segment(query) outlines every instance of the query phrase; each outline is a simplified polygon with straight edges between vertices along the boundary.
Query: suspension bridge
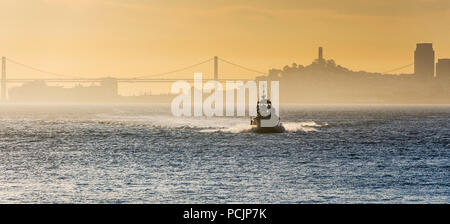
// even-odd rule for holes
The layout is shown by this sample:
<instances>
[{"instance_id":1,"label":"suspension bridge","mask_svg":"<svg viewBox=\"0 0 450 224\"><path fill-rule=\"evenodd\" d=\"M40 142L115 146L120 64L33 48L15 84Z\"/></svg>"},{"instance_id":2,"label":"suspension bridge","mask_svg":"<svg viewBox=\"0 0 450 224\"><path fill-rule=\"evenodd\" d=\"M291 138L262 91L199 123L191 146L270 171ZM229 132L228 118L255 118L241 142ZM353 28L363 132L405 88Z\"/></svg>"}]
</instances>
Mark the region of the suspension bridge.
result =
<instances>
[{"instance_id":1,"label":"suspension bridge","mask_svg":"<svg viewBox=\"0 0 450 224\"><path fill-rule=\"evenodd\" d=\"M106 78L89 78L48 71L28 65L6 57L2 57L1 91L1 100L6 102L7 96L7 84L12 83L25 83L37 81L41 81L47 83L98 83ZM219 78L219 61L246 71L261 75L267 75L267 73L243 66L215 56L215 57L184 67L165 72L143 75L139 75L128 78L111 78L120 83L171 83L179 80L194 81L193 79L179 78L174 77L174 75L178 75L182 72L208 63L213 62L214 75L213 78L204 78L203 81L210 81L212 80L221 82L233 80L228 78L224 79ZM45 74L55 77L56 78L7 78L6 63L11 63L38 73ZM249 79L237 79L243 81L249 81Z\"/></svg>"},{"instance_id":2,"label":"suspension bridge","mask_svg":"<svg viewBox=\"0 0 450 224\"><path fill-rule=\"evenodd\" d=\"M39 81L47 83L99 83L106 79L105 77L99 78L88 78L80 76L64 74L49 71L34 67L6 57L2 57L2 70L0 82L1 82L1 95L0 97L1 101L6 101L7 97L7 84L12 83L25 83ZM234 79L226 78L228 79L219 78L219 61L254 74L263 75L267 75L267 73L238 64L215 56L206 60L184 67L165 72L160 73L129 76L129 78L117 78L111 77L108 79L112 79L118 83L171 83L180 80L184 80L190 82L195 81L191 78L189 79L177 77L175 75L181 75L182 72L208 63L213 62L213 72L214 70L213 78L203 78L202 81L210 81L212 80L221 82L237 80L244 81L249 81L249 79ZM56 78L7 78L6 66L8 62L38 73L49 75ZM413 65L412 63L381 73L385 74L397 71L402 70Z\"/></svg>"}]
</instances>

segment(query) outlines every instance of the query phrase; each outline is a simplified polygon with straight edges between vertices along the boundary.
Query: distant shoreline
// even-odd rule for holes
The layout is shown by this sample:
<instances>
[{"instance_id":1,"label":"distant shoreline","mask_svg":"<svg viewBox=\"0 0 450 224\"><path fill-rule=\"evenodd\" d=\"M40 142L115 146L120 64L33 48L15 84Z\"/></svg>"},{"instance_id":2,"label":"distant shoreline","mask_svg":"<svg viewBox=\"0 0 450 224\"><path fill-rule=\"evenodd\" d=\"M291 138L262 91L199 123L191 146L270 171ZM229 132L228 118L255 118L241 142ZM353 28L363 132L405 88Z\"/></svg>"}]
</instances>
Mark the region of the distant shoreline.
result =
<instances>
[{"instance_id":1,"label":"distant shoreline","mask_svg":"<svg viewBox=\"0 0 450 224\"><path fill-rule=\"evenodd\" d=\"M97 102L99 103L93 102L5 102L0 104L0 108L5 105L7 106L16 105L21 106L21 105L25 106L42 105L68 105L66 106L75 105L101 106L122 105L153 105L170 106L172 103L150 102ZM450 106L450 103L302 103L281 103L280 106L340 106Z\"/></svg>"}]
</instances>

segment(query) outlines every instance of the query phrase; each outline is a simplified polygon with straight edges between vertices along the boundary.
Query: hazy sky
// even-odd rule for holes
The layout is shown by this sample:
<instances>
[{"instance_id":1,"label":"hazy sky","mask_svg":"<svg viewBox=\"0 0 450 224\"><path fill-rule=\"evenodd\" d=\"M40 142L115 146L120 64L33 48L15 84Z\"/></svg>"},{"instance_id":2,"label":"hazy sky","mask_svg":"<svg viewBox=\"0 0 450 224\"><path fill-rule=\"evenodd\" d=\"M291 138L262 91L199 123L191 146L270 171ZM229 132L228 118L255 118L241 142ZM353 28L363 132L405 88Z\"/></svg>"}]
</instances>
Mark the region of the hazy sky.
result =
<instances>
[{"instance_id":1,"label":"hazy sky","mask_svg":"<svg viewBox=\"0 0 450 224\"><path fill-rule=\"evenodd\" d=\"M308 64L316 57L318 46L323 46L325 57L334 59L337 63L355 70L382 71L412 63L415 42L433 42L437 57L450 57L450 0L358 0L310 0L239 0L32 0L1 0L0 5L0 54L43 69L70 74L81 74L85 76L114 75L122 77L166 71L207 59L215 55L260 70L279 68L291 63ZM222 65L221 72L231 74L238 72ZM206 73L212 70L211 65L196 69ZM8 67L12 72L21 73L27 72Z\"/></svg>"}]
</instances>

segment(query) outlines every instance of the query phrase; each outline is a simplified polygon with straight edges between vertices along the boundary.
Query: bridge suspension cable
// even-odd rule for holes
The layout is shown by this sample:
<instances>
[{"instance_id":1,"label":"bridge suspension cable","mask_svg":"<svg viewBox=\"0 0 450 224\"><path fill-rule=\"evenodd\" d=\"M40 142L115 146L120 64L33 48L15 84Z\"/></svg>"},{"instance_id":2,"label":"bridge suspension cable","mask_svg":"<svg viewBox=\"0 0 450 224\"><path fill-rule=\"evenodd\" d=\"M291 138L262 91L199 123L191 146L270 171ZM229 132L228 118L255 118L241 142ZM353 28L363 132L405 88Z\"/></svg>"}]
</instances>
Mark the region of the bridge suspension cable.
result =
<instances>
[{"instance_id":1,"label":"bridge suspension cable","mask_svg":"<svg viewBox=\"0 0 450 224\"><path fill-rule=\"evenodd\" d=\"M384 74L396 71L401 70L403 69L411 66L415 64L414 63L410 63L412 64L405 65L394 69L383 72L382 74Z\"/></svg>"},{"instance_id":2,"label":"bridge suspension cable","mask_svg":"<svg viewBox=\"0 0 450 224\"><path fill-rule=\"evenodd\" d=\"M65 74L54 72L49 71L34 67L17 61L9 58L6 58L7 61L12 63L32 70L38 72L55 76L60 77L74 79L84 79L88 80L89 78L84 77ZM163 76L183 71L196 67L214 60L214 58L210 58L206 60L195 64L194 64L174 70L173 70L166 72L144 75L135 76L127 79L140 79L154 77ZM221 61L248 71L260 74L267 75L267 73L243 66L229 61L221 58L217 59Z\"/></svg>"},{"instance_id":3,"label":"bridge suspension cable","mask_svg":"<svg viewBox=\"0 0 450 224\"><path fill-rule=\"evenodd\" d=\"M151 74L147 75L142 75L134 77L131 77L131 79L135 79L144 78L153 77L162 76L170 74L175 73L182 71L199 66L200 65L204 64L213 60L215 58L211 58L204 61L188 66L178 69L167 72Z\"/></svg>"},{"instance_id":4,"label":"bridge suspension cable","mask_svg":"<svg viewBox=\"0 0 450 224\"><path fill-rule=\"evenodd\" d=\"M71 75L69 75L48 71L31 66L25 64L14 60L9 58L6 58L7 61L20 66L33 70L38 72L47 74L55 76L68 78L77 79L85 79L84 77L80 77Z\"/></svg>"},{"instance_id":5,"label":"bridge suspension cable","mask_svg":"<svg viewBox=\"0 0 450 224\"><path fill-rule=\"evenodd\" d=\"M260 71L250 68L234 63L221 58L219 58L219 60L231 65L235 66L248 71L261 74L266 75L267 75L267 72L264 72Z\"/></svg>"}]
</instances>

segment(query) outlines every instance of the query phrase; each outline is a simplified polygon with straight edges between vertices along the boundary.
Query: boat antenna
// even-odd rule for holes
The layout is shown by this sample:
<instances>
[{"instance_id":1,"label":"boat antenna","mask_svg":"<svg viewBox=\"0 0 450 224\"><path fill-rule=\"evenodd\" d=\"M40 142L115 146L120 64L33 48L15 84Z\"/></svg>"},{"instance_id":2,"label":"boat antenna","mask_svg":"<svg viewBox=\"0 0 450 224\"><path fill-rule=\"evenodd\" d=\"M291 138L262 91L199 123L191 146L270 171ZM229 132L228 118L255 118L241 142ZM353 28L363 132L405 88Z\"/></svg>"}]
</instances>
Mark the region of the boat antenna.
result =
<instances>
[{"instance_id":1,"label":"boat antenna","mask_svg":"<svg viewBox=\"0 0 450 224\"><path fill-rule=\"evenodd\" d=\"M263 90L262 99L265 99L266 98L265 91L265 86L263 83Z\"/></svg>"}]
</instances>

